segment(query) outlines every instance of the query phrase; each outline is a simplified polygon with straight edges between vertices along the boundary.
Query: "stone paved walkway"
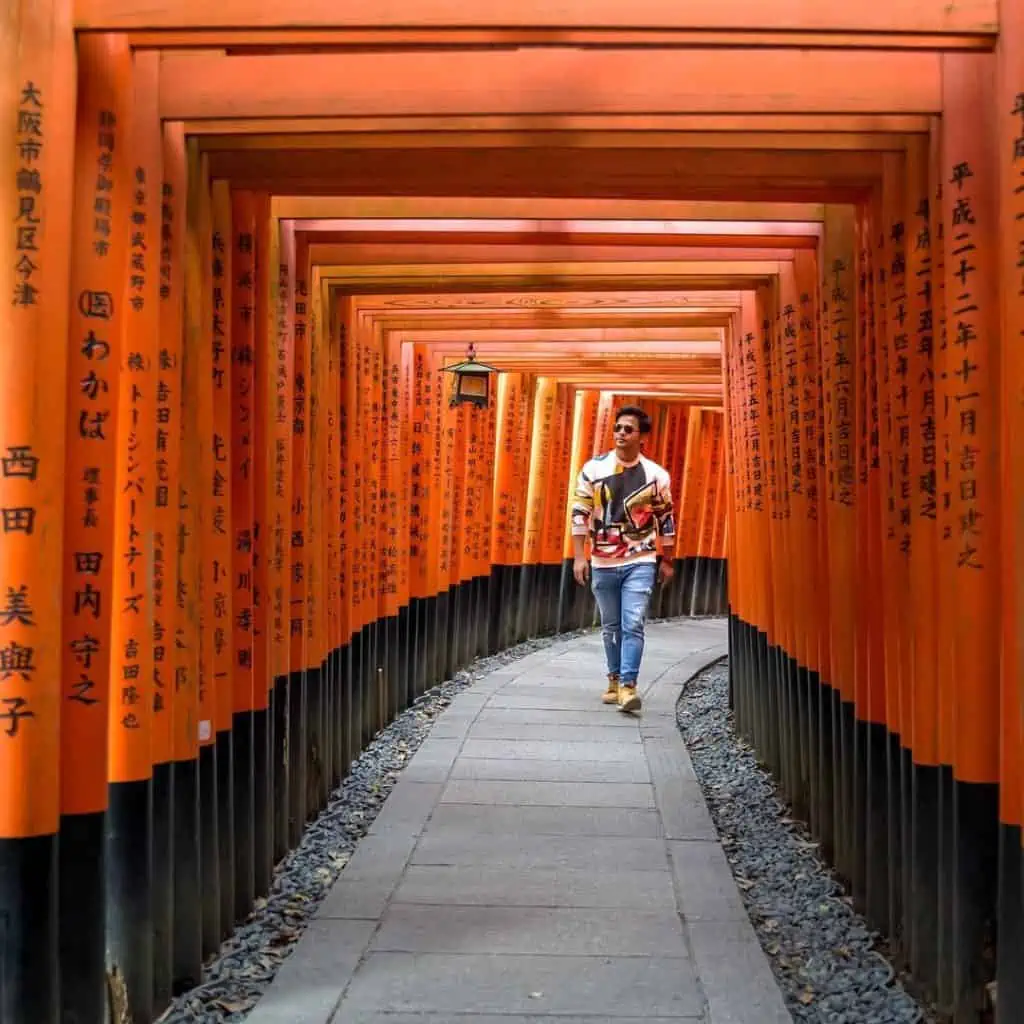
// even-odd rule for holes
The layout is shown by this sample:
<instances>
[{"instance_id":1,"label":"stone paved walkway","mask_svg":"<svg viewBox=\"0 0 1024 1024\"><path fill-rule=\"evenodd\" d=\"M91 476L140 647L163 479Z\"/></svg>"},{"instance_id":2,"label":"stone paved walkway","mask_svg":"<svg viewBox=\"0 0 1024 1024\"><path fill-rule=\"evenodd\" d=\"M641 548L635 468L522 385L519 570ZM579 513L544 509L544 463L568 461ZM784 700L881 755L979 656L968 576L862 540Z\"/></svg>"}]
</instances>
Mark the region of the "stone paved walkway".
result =
<instances>
[{"instance_id":1,"label":"stone paved walkway","mask_svg":"<svg viewBox=\"0 0 1024 1024\"><path fill-rule=\"evenodd\" d=\"M310 926L247 1024L534 1024L661 1024L698 1020L711 1024L788 1024L791 1020L740 900L675 722L675 703L684 681L726 651L725 621L652 623L641 678L645 709L631 716L600 704L604 663L599 635L561 642L491 674L457 697L422 744Z\"/></svg>"}]
</instances>

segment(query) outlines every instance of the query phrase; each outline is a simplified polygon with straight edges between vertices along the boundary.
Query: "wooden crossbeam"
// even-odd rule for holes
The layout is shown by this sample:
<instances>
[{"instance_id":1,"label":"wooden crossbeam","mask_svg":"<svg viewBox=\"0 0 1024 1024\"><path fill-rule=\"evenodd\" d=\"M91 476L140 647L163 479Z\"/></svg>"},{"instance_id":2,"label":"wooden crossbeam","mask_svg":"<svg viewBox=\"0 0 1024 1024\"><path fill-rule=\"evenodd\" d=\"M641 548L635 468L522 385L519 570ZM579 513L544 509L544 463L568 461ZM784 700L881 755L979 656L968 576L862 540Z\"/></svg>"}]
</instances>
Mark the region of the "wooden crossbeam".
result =
<instances>
[{"instance_id":1,"label":"wooden crossbeam","mask_svg":"<svg viewBox=\"0 0 1024 1024\"><path fill-rule=\"evenodd\" d=\"M998 30L998 0L889 0L885 3L846 4L840 0L780 0L767 11L760 0L720 0L706 4L680 3L675 0L559 0L492 0L488 3L467 5L461 0L381 0L369 7L361 0L226 0L213 4L200 0L178 0L172 3L141 5L131 0L75 0L74 23L81 28L123 30L213 28L292 30L299 28L347 28L408 29L536 27L557 30L683 30L707 32L887 33L921 35L941 34L992 35Z\"/></svg>"},{"instance_id":2,"label":"wooden crossbeam","mask_svg":"<svg viewBox=\"0 0 1024 1024\"><path fill-rule=\"evenodd\" d=\"M775 50L692 50L596 51L562 48L476 52L340 53L254 56L170 55L162 59L160 98L161 115L169 119L396 115L634 113L863 113L927 114L941 111L941 57L938 53Z\"/></svg>"}]
</instances>

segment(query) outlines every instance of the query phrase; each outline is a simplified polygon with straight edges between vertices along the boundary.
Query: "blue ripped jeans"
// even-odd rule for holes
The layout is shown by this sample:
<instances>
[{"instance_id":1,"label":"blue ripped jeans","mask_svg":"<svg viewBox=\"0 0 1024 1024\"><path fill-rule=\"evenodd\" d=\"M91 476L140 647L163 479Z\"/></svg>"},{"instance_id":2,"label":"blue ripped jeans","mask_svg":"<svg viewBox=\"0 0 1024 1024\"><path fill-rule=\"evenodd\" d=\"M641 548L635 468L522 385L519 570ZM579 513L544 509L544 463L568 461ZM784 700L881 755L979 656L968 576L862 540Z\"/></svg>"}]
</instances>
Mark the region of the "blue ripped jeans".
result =
<instances>
[{"instance_id":1,"label":"blue ripped jeans","mask_svg":"<svg viewBox=\"0 0 1024 1024\"><path fill-rule=\"evenodd\" d=\"M644 648L644 629L649 601L655 584L656 566L652 561L605 568L593 567L591 587L599 608L608 671L609 675L618 675L622 684L634 685L637 680Z\"/></svg>"}]
</instances>

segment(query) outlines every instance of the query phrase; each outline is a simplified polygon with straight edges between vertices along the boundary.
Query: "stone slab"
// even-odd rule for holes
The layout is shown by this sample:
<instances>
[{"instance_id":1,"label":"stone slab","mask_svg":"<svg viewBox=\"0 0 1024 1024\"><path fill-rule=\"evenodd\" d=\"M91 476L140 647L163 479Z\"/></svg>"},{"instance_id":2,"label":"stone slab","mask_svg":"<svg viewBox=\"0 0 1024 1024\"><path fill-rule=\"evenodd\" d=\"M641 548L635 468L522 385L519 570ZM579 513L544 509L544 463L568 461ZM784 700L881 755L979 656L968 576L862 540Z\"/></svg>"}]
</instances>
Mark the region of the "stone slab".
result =
<instances>
[{"instance_id":1,"label":"stone slab","mask_svg":"<svg viewBox=\"0 0 1024 1024\"><path fill-rule=\"evenodd\" d=\"M665 836L669 839L697 839L718 840L718 835L688 759L683 757L686 748L677 734L666 733L661 736L645 737L643 746L654 787L656 803L663 822Z\"/></svg>"},{"instance_id":2,"label":"stone slab","mask_svg":"<svg viewBox=\"0 0 1024 1024\"><path fill-rule=\"evenodd\" d=\"M632 729L624 729L613 721L609 723L602 722L579 724L518 723L509 722L477 721L468 728L468 739L473 740L497 740L575 742L639 744L642 740L634 722ZM627 719L625 715L613 711L607 718Z\"/></svg>"},{"instance_id":3,"label":"stone slab","mask_svg":"<svg viewBox=\"0 0 1024 1024\"><path fill-rule=\"evenodd\" d=\"M481 864L510 869L527 869L531 867L569 868L579 870L607 870L615 866L633 871L669 871L665 845L660 839L617 837L548 836L541 839L535 837L455 834L440 831L433 835L428 827L427 832L419 841L409 863L424 865L477 865Z\"/></svg>"},{"instance_id":4,"label":"stone slab","mask_svg":"<svg viewBox=\"0 0 1024 1024\"><path fill-rule=\"evenodd\" d=\"M375 877L387 872L401 872L405 867L417 841L416 833L393 829L365 835L359 842L343 873L349 878Z\"/></svg>"},{"instance_id":5,"label":"stone slab","mask_svg":"<svg viewBox=\"0 0 1024 1024\"><path fill-rule=\"evenodd\" d=\"M443 804L460 803L498 806L505 805L526 806L630 808L655 809L653 786L649 784L616 781L612 783L583 781L564 782L534 780L530 781L482 780L452 778L443 789L440 799Z\"/></svg>"},{"instance_id":6,"label":"stone slab","mask_svg":"<svg viewBox=\"0 0 1024 1024\"><path fill-rule=\"evenodd\" d=\"M686 921L745 921L749 919L730 866L718 842L699 841L672 841L668 843L679 909Z\"/></svg>"},{"instance_id":7,"label":"stone slab","mask_svg":"<svg viewBox=\"0 0 1024 1024\"><path fill-rule=\"evenodd\" d=\"M600 710L606 713L613 710L602 704L600 698L604 687L597 687L592 691L575 695L548 696L541 692L531 692L514 687L500 692L491 698L487 705L487 710L507 709L543 711L571 711ZM627 720L623 715L623 721Z\"/></svg>"},{"instance_id":8,"label":"stone slab","mask_svg":"<svg viewBox=\"0 0 1024 1024\"><path fill-rule=\"evenodd\" d=\"M331 1024L348 1024L367 1012L431 1012L442 1015L460 1014L475 1020L486 1014L589 1015L612 1020L618 1017L699 1018L705 1004L690 961L684 959L631 957L501 956L393 953L373 953L364 960L350 985L345 999Z\"/></svg>"},{"instance_id":9,"label":"stone slab","mask_svg":"<svg viewBox=\"0 0 1024 1024\"><path fill-rule=\"evenodd\" d=\"M404 769L402 777L407 780L425 782L445 782L453 771L453 759L443 759L425 758L418 761L411 762L408 767Z\"/></svg>"},{"instance_id":10,"label":"stone slab","mask_svg":"<svg viewBox=\"0 0 1024 1024\"><path fill-rule=\"evenodd\" d=\"M376 927L376 921L315 921L310 922L295 949L278 970L273 984L246 1019L247 1024L328 1024Z\"/></svg>"},{"instance_id":11,"label":"stone slab","mask_svg":"<svg viewBox=\"0 0 1024 1024\"><path fill-rule=\"evenodd\" d=\"M610 763L602 761L566 761L555 759L476 758L460 757L450 771L451 780L528 781L604 783L609 785L650 783L650 774L646 762Z\"/></svg>"},{"instance_id":12,"label":"stone slab","mask_svg":"<svg viewBox=\"0 0 1024 1024\"><path fill-rule=\"evenodd\" d=\"M478 865L457 867L410 865L393 896L393 902L464 905L562 907L653 910L674 908L675 900L671 876L655 871L580 871L552 868L505 869Z\"/></svg>"},{"instance_id":13,"label":"stone slab","mask_svg":"<svg viewBox=\"0 0 1024 1024\"><path fill-rule=\"evenodd\" d=\"M522 759L577 760L644 763L644 754L641 744L617 742L538 740L488 740L466 739L463 748L464 756Z\"/></svg>"},{"instance_id":14,"label":"stone slab","mask_svg":"<svg viewBox=\"0 0 1024 1024\"><path fill-rule=\"evenodd\" d=\"M414 752L410 761L410 765L419 760L435 760L439 761L446 760L452 764L461 751L462 742L456 739L429 735Z\"/></svg>"},{"instance_id":15,"label":"stone slab","mask_svg":"<svg viewBox=\"0 0 1024 1024\"><path fill-rule=\"evenodd\" d=\"M444 784L440 782L428 782L411 780L403 776L388 796L368 832L375 834L388 829L401 828L413 833L421 831L434 805L440 797L444 789Z\"/></svg>"},{"instance_id":16,"label":"stone slab","mask_svg":"<svg viewBox=\"0 0 1024 1024\"><path fill-rule=\"evenodd\" d=\"M453 718L439 720L431 730L431 735L438 738L443 738L464 740L469 732L474 720L474 718L464 719Z\"/></svg>"},{"instance_id":17,"label":"stone slab","mask_svg":"<svg viewBox=\"0 0 1024 1024\"><path fill-rule=\"evenodd\" d=\"M464 742L463 737L428 737L414 753L401 776L403 781L437 782L446 779L456 761Z\"/></svg>"},{"instance_id":18,"label":"stone slab","mask_svg":"<svg viewBox=\"0 0 1024 1024\"><path fill-rule=\"evenodd\" d=\"M699 921L687 924L690 944L708 1005L708 1022L712 1024L792 1024L792 1020L765 955L748 920L723 922Z\"/></svg>"},{"instance_id":19,"label":"stone slab","mask_svg":"<svg viewBox=\"0 0 1024 1024\"><path fill-rule=\"evenodd\" d=\"M464 803L442 803L434 809L428 828L428 835L444 831L486 834L528 836L614 836L661 837L661 821L657 811L632 807L538 806L486 806Z\"/></svg>"},{"instance_id":20,"label":"stone slab","mask_svg":"<svg viewBox=\"0 0 1024 1024\"><path fill-rule=\"evenodd\" d=\"M343 872L317 910L316 918L328 920L370 920L376 923L384 912L403 875L399 874L380 875L376 878L346 879Z\"/></svg>"},{"instance_id":21,"label":"stone slab","mask_svg":"<svg viewBox=\"0 0 1024 1024\"><path fill-rule=\"evenodd\" d=\"M595 724L608 728L636 730L638 722L628 716L616 713L608 706L589 707L570 710L554 710L542 707L536 708L497 708L492 701L482 709L477 718L477 725L493 723L510 725L529 724L563 725L582 726Z\"/></svg>"},{"instance_id":22,"label":"stone slab","mask_svg":"<svg viewBox=\"0 0 1024 1024\"><path fill-rule=\"evenodd\" d=\"M369 948L373 951L454 954L534 955L566 957L589 956L671 957L685 959L688 955L682 925L674 908L658 911L616 910L555 907L459 906L391 904Z\"/></svg>"},{"instance_id":23,"label":"stone slab","mask_svg":"<svg viewBox=\"0 0 1024 1024\"><path fill-rule=\"evenodd\" d=\"M676 1017L596 1016L517 1014L480 1015L476 1013L464 1014L447 1011L440 1013L426 1013L356 1012L352 1015L346 1011L344 1017L335 1017L335 1024L393 1024L596 1024L607 1021L617 1024L678 1024L682 1021L700 1021L703 1017Z\"/></svg>"}]
</instances>

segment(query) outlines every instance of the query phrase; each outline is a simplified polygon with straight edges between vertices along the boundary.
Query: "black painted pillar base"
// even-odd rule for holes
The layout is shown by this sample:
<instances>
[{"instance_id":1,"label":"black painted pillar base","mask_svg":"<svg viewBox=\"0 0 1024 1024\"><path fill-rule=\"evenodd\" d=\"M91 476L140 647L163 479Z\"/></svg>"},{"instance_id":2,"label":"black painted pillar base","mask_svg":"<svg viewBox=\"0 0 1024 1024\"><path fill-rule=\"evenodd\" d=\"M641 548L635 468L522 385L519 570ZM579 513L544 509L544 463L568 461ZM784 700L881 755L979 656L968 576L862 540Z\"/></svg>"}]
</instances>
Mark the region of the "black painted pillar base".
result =
<instances>
[{"instance_id":1,"label":"black painted pillar base","mask_svg":"<svg viewBox=\"0 0 1024 1024\"><path fill-rule=\"evenodd\" d=\"M328 774L330 769L329 734L331 663L330 657L327 662L306 671L304 681L304 731L301 779L301 797L295 801L301 809L301 826L292 848L301 840L302 831L306 823L315 819L325 805L329 784Z\"/></svg>"},{"instance_id":2,"label":"black painted pillar base","mask_svg":"<svg viewBox=\"0 0 1024 1024\"><path fill-rule=\"evenodd\" d=\"M704 597L707 575L707 559L703 556L697 556L693 559L694 565L692 584L686 613L693 617L699 617L705 615Z\"/></svg>"},{"instance_id":3,"label":"black painted pillar base","mask_svg":"<svg viewBox=\"0 0 1024 1024\"><path fill-rule=\"evenodd\" d=\"M231 920L237 925L247 918L255 898L255 839L254 802L255 790L254 729L253 712L246 711L234 713L232 726L234 762L233 780L234 790L233 808L234 814L234 902Z\"/></svg>"},{"instance_id":4,"label":"black painted pillar base","mask_svg":"<svg viewBox=\"0 0 1024 1024\"><path fill-rule=\"evenodd\" d=\"M488 646L488 653L493 654L502 649L504 645L502 625L502 608L507 571L507 566L496 564L492 566L492 573L488 595L487 624Z\"/></svg>"},{"instance_id":5,"label":"black painted pillar base","mask_svg":"<svg viewBox=\"0 0 1024 1024\"><path fill-rule=\"evenodd\" d=\"M147 780L116 783L109 785L109 806L106 818L106 933L107 967L111 980L112 1002L119 1012L114 1019L125 1013L134 1024L149 1024L153 1019L153 952L151 907L152 885L152 782ZM125 1002L119 1006L119 994L125 996Z\"/></svg>"},{"instance_id":6,"label":"black painted pillar base","mask_svg":"<svg viewBox=\"0 0 1024 1024\"><path fill-rule=\"evenodd\" d=\"M434 627L431 633L433 639L434 651L433 685L437 685L449 677L450 650L449 641L450 621L452 614L450 590L444 589L435 598L436 613L434 621Z\"/></svg>"},{"instance_id":7,"label":"black painted pillar base","mask_svg":"<svg viewBox=\"0 0 1024 1024\"><path fill-rule=\"evenodd\" d=\"M327 806L335 785L335 780L340 772L340 760L338 756L339 739L338 734L341 727L340 649L333 649L328 651L321 665L313 694L318 697L321 734L319 740L320 773L318 808L322 809Z\"/></svg>"},{"instance_id":8,"label":"black painted pillar base","mask_svg":"<svg viewBox=\"0 0 1024 1024\"><path fill-rule=\"evenodd\" d=\"M1022 831L1018 825L1000 825L999 910L998 931L997 1008L996 1024L1011 1024L1024 1020L1024 884L1024 856L1022 852Z\"/></svg>"},{"instance_id":9,"label":"black painted pillar base","mask_svg":"<svg viewBox=\"0 0 1024 1024\"><path fill-rule=\"evenodd\" d=\"M288 676L280 676L274 679L272 690L272 752L273 806L274 862L278 862L287 854L289 847L289 782L290 710L290 689Z\"/></svg>"},{"instance_id":10,"label":"black painted pillar base","mask_svg":"<svg viewBox=\"0 0 1024 1024\"><path fill-rule=\"evenodd\" d=\"M577 587L573 574L573 563L572 559L565 559L559 568L559 577L555 624L555 632L560 633L565 632L572 628L572 610L574 602L574 592Z\"/></svg>"},{"instance_id":11,"label":"black painted pillar base","mask_svg":"<svg viewBox=\"0 0 1024 1024\"><path fill-rule=\"evenodd\" d=\"M294 849L300 841L307 817L306 787L307 767L306 763L308 730L307 713L306 671L296 671L289 674L287 685L288 705L287 771L288 787L288 798L286 840L288 850Z\"/></svg>"},{"instance_id":12,"label":"black painted pillar base","mask_svg":"<svg viewBox=\"0 0 1024 1024\"><path fill-rule=\"evenodd\" d=\"M518 599L521 586L521 566L517 565L503 566L503 578L501 604L500 610L502 637L501 644L502 648L509 648L517 645L519 641L518 626Z\"/></svg>"},{"instance_id":13,"label":"black painted pillar base","mask_svg":"<svg viewBox=\"0 0 1024 1024\"><path fill-rule=\"evenodd\" d=\"M887 932L889 924L890 871L888 796L888 770L887 766L889 739L886 727L878 723L868 723L867 731L866 767L867 771L866 814L865 902L864 915L869 925L883 933Z\"/></svg>"},{"instance_id":14,"label":"black painted pillar base","mask_svg":"<svg viewBox=\"0 0 1024 1024\"><path fill-rule=\"evenodd\" d=\"M235 899L234 868L235 864L234 833L234 756L232 731L228 729L217 734L216 747L218 844L219 854L218 877L220 900L220 936L222 941L232 933L234 925Z\"/></svg>"},{"instance_id":15,"label":"black painted pillar base","mask_svg":"<svg viewBox=\"0 0 1024 1024\"><path fill-rule=\"evenodd\" d=\"M853 735L852 766L853 798L850 826L851 858L849 888L851 897L858 912L864 914L867 892L868 817L869 776L868 772L869 724L860 718L854 721Z\"/></svg>"},{"instance_id":16,"label":"black painted pillar base","mask_svg":"<svg viewBox=\"0 0 1024 1024\"><path fill-rule=\"evenodd\" d=\"M416 656L415 643L415 624L411 605L405 605L398 610L398 647L397 658L399 686L398 690L397 713L400 713L410 706L415 697Z\"/></svg>"},{"instance_id":17,"label":"black painted pillar base","mask_svg":"<svg viewBox=\"0 0 1024 1024\"><path fill-rule=\"evenodd\" d=\"M791 733L791 740L793 747L793 790L791 798L795 816L802 821L809 821L810 776L809 753L808 705L806 691L806 671L795 659L784 654L789 682L792 718Z\"/></svg>"},{"instance_id":18,"label":"black painted pillar base","mask_svg":"<svg viewBox=\"0 0 1024 1024\"><path fill-rule=\"evenodd\" d=\"M58 1024L59 983L58 972L58 913L57 904L58 854L57 835L0 840L0 922L5 934L0 944L0 1020L7 1024Z\"/></svg>"},{"instance_id":19,"label":"black painted pillar base","mask_svg":"<svg viewBox=\"0 0 1024 1024\"><path fill-rule=\"evenodd\" d=\"M370 682L374 713L374 727L372 733L367 738L367 744L387 725L387 684L388 686L386 659L387 650L386 633L383 620L375 620L369 627L371 656L370 665L371 673Z\"/></svg>"},{"instance_id":20,"label":"black painted pillar base","mask_svg":"<svg viewBox=\"0 0 1024 1024\"><path fill-rule=\"evenodd\" d=\"M173 765L174 901L173 995L178 996L202 981L202 906L200 838L199 760L178 761Z\"/></svg>"},{"instance_id":21,"label":"black painted pillar base","mask_svg":"<svg viewBox=\"0 0 1024 1024\"><path fill-rule=\"evenodd\" d=\"M419 661L417 679L416 697L421 696L436 684L437 644L437 600L435 596L419 600L418 644L417 648Z\"/></svg>"},{"instance_id":22,"label":"black painted pillar base","mask_svg":"<svg viewBox=\"0 0 1024 1024\"><path fill-rule=\"evenodd\" d=\"M939 878L937 907L939 916L938 941L938 981L936 1003L940 1010L951 1014L954 997L955 938L953 934L955 873L954 852L956 841L956 830L953 803L954 782L952 768L946 764L939 767Z\"/></svg>"},{"instance_id":23,"label":"black painted pillar base","mask_svg":"<svg viewBox=\"0 0 1024 1024\"><path fill-rule=\"evenodd\" d=\"M956 835L954 851L955 887L953 912L954 958L954 993L953 1014L954 1024L964 1024L975 1019L984 1007L984 986L995 976L996 966L991 958L997 916L999 831L998 816L998 787L994 784L977 784L955 781L953 792L953 806Z\"/></svg>"},{"instance_id":24,"label":"black painted pillar base","mask_svg":"<svg viewBox=\"0 0 1024 1024\"><path fill-rule=\"evenodd\" d=\"M819 766L819 831L822 853L827 860L834 863L835 853L835 808L838 794L835 761L838 752L834 750L833 735L831 724L833 697L832 687L820 680L817 689L817 762Z\"/></svg>"},{"instance_id":25,"label":"black painted pillar base","mask_svg":"<svg viewBox=\"0 0 1024 1024\"><path fill-rule=\"evenodd\" d=\"M855 776L855 760L857 716L854 703L841 695L837 689L839 699L834 708L834 727L837 733L840 752L840 795L841 805L836 823L837 831L837 869L846 887L851 888L853 878L858 869L856 857L857 853L857 831L853 814L857 784Z\"/></svg>"},{"instance_id":26,"label":"black painted pillar base","mask_svg":"<svg viewBox=\"0 0 1024 1024\"><path fill-rule=\"evenodd\" d=\"M152 788L153 813L152 889L153 955L153 1009L156 1016L161 1014L172 999L173 957L173 925L174 903L173 874L173 769L170 763L154 765Z\"/></svg>"},{"instance_id":27,"label":"black painted pillar base","mask_svg":"<svg viewBox=\"0 0 1024 1024\"><path fill-rule=\"evenodd\" d=\"M691 612L691 607L696 571L696 558L688 556L682 560L682 567L679 579L678 603L675 611L676 616L689 616Z\"/></svg>"},{"instance_id":28,"label":"black painted pillar base","mask_svg":"<svg viewBox=\"0 0 1024 1024\"><path fill-rule=\"evenodd\" d=\"M823 800L821 778L820 751L818 732L818 708L820 703L822 686L819 672L807 668L804 674L804 689L808 719L806 723L808 754L809 784L808 812L811 830L816 836L820 834L820 825L823 814Z\"/></svg>"},{"instance_id":29,"label":"black painted pillar base","mask_svg":"<svg viewBox=\"0 0 1024 1024\"><path fill-rule=\"evenodd\" d=\"M257 898L266 895L270 889L274 867L272 763L271 756L272 720L270 707L254 710L252 717L253 741L253 821L254 843L254 888Z\"/></svg>"},{"instance_id":30,"label":"black painted pillar base","mask_svg":"<svg viewBox=\"0 0 1024 1024\"><path fill-rule=\"evenodd\" d=\"M488 640L489 622L488 617L491 580L489 570L488 574L477 577L474 581L475 591L473 601L473 607L475 642L473 653L473 660L488 656Z\"/></svg>"},{"instance_id":31,"label":"black painted pillar base","mask_svg":"<svg viewBox=\"0 0 1024 1024\"><path fill-rule=\"evenodd\" d=\"M220 855L218 821L219 805L217 794L217 752L215 743L200 746L199 758L200 842L200 871L202 902L202 950L204 959L218 951L221 942L220 905Z\"/></svg>"},{"instance_id":32,"label":"black painted pillar base","mask_svg":"<svg viewBox=\"0 0 1024 1024\"><path fill-rule=\"evenodd\" d=\"M381 644L379 662L384 671L379 678L384 691L379 695L379 729L385 728L397 713L401 686L400 678L398 626L398 616L388 616L379 622L379 634Z\"/></svg>"},{"instance_id":33,"label":"black painted pillar base","mask_svg":"<svg viewBox=\"0 0 1024 1024\"><path fill-rule=\"evenodd\" d=\"M355 636L350 634L338 653L339 669L339 701L340 727L337 731L338 784L349 774L355 754L357 730L356 716L357 714L354 689L355 668L354 653Z\"/></svg>"},{"instance_id":34,"label":"black painted pillar base","mask_svg":"<svg viewBox=\"0 0 1024 1024\"><path fill-rule=\"evenodd\" d=\"M937 997L938 948L939 916L938 910L940 829L939 812L941 778L939 767L914 765L912 771L912 808L911 855L914 867L911 905L912 927L914 939L911 952L911 969L919 994L932 1003Z\"/></svg>"},{"instance_id":35,"label":"black painted pillar base","mask_svg":"<svg viewBox=\"0 0 1024 1024\"><path fill-rule=\"evenodd\" d=\"M105 918L106 894L105 847L105 814L97 813L61 817L59 839L53 839L52 852L58 859L59 880L46 876L49 869L47 840L0 840L0 915L10 919L7 944L0 946L1 975L14 981L10 992L0 994L0 1020L28 1024L31 1020L59 1021L63 1024L107 1024L105 968ZM60 1014L38 1001L31 1016L25 1016L14 997L22 980L48 999L60 994ZM58 942L58 925L55 921L52 936L47 935L51 899L56 907L59 892L59 972L49 973L46 964L50 941ZM10 908L11 896L31 902L30 913L41 915L39 923L24 922L19 916L25 911ZM22 874L26 866L18 864L17 852L19 845L34 858L30 874ZM9 885L18 887L14 895L6 890ZM40 899L31 894L48 893Z\"/></svg>"},{"instance_id":36,"label":"black painted pillar base","mask_svg":"<svg viewBox=\"0 0 1024 1024\"><path fill-rule=\"evenodd\" d=\"M902 909L902 875L903 869L902 830L901 753L899 736L889 731L887 735L886 768L888 803L887 833L889 856L889 895L888 922L884 929L894 950L899 951L901 939Z\"/></svg>"},{"instance_id":37,"label":"black painted pillar base","mask_svg":"<svg viewBox=\"0 0 1024 1024\"><path fill-rule=\"evenodd\" d=\"M714 567L711 586L710 606L711 614L718 616L726 614L728 607L727 568L727 558L714 559Z\"/></svg>"}]
</instances>

